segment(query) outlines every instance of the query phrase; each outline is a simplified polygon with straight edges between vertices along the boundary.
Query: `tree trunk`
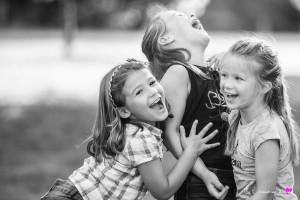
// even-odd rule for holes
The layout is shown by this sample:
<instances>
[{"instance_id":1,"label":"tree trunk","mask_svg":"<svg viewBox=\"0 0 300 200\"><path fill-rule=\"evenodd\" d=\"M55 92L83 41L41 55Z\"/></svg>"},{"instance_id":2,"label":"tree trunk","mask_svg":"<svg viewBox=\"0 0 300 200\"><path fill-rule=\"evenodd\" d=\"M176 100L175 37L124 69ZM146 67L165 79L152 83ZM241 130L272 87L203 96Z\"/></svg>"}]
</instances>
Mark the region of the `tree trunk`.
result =
<instances>
[{"instance_id":1,"label":"tree trunk","mask_svg":"<svg viewBox=\"0 0 300 200\"><path fill-rule=\"evenodd\" d=\"M0 0L0 27L4 27L8 26L9 22L8 20L9 18L8 19L9 9L9 1L5 0Z\"/></svg>"},{"instance_id":2,"label":"tree trunk","mask_svg":"<svg viewBox=\"0 0 300 200\"><path fill-rule=\"evenodd\" d=\"M65 56L66 58L70 58L72 55L72 44L74 39L75 33L76 31L77 33L77 5L76 0L63 0L63 9L64 27L64 31L65 51Z\"/></svg>"}]
</instances>

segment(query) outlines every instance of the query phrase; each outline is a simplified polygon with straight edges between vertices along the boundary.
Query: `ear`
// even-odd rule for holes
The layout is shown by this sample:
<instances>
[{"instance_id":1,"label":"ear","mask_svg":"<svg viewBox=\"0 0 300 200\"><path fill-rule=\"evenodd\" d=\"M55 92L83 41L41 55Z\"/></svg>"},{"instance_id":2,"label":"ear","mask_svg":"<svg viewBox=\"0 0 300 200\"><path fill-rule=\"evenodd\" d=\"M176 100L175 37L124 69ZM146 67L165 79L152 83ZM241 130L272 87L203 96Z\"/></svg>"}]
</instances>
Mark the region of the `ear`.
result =
<instances>
[{"instance_id":1,"label":"ear","mask_svg":"<svg viewBox=\"0 0 300 200\"><path fill-rule=\"evenodd\" d=\"M265 82L264 84L263 82L262 89L263 93L265 94L270 91L270 90L272 87L272 83L270 82Z\"/></svg>"},{"instance_id":2,"label":"ear","mask_svg":"<svg viewBox=\"0 0 300 200\"><path fill-rule=\"evenodd\" d=\"M126 118L130 117L131 113L129 110L124 107L118 107L116 108L121 118Z\"/></svg>"},{"instance_id":3,"label":"ear","mask_svg":"<svg viewBox=\"0 0 300 200\"><path fill-rule=\"evenodd\" d=\"M169 35L165 35L160 37L159 36L158 42L159 44L165 46L163 45L167 45L175 41L175 38L173 36Z\"/></svg>"}]
</instances>

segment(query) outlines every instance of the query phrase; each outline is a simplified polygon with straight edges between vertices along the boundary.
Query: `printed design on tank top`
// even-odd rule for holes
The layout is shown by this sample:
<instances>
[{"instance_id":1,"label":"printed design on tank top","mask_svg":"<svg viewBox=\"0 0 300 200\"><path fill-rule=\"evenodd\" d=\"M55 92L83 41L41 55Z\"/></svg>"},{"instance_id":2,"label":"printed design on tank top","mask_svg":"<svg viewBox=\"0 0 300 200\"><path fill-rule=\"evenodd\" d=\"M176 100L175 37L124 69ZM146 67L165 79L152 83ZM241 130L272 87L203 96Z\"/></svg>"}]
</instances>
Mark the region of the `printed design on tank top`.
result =
<instances>
[{"instance_id":1,"label":"printed design on tank top","mask_svg":"<svg viewBox=\"0 0 300 200\"><path fill-rule=\"evenodd\" d=\"M237 160L236 160L232 158L231 160L232 166L235 166L241 169L242 169L241 161ZM237 149L239 144L239 140L237 140L237 143L234 149L233 154L237 154Z\"/></svg>"},{"instance_id":2,"label":"printed design on tank top","mask_svg":"<svg viewBox=\"0 0 300 200\"><path fill-rule=\"evenodd\" d=\"M225 98L219 94L213 91L209 91L208 93L208 97L209 103L207 103L205 104L208 109L215 109L217 107L226 107L226 105Z\"/></svg>"}]
</instances>

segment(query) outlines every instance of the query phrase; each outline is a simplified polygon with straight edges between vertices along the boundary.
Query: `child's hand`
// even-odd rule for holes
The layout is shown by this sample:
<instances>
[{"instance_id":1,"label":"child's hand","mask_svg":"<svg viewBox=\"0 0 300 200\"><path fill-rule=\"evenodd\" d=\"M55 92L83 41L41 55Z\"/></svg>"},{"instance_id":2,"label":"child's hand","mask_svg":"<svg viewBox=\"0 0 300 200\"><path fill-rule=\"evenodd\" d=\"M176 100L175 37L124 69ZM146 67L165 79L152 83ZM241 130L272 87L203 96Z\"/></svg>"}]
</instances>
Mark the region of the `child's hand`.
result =
<instances>
[{"instance_id":1,"label":"child's hand","mask_svg":"<svg viewBox=\"0 0 300 200\"><path fill-rule=\"evenodd\" d=\"M191 128L189 137L186 137L185 130L183 126L180 126L180 132L181 136L180 137L182 148L185 150L189 148L191 151L195 151L198 156L204 152L205 150L210 149L216 147L220 145L220 143L206 144L209 140L213 138L218 132L218 130L213 131L212 133L204 138L203 137L212 125L212 123L207 124L200 132L200 133L196 135L196 129L198 122L199 121L195 120Z\"/></svg>"},{"instance_id":2,"label":"child's hand","mask_svg":"<svg viewBox=\"0 0 300 200\"><path fill-rule=\"evenodd\" d=\"M217 176L212 172L208 170L202 180L203 180L204 184L205 184L208 191L211 196L217 199L221 199L221 200L225 198L229 189L229 187L227 186L223 186L221 182L219 180Z\"/></svg>"},{"instance_id":3,"label":"child's hand","mask_svg":"<svg viewBox=\"0 0 300 200\"><path fill-rule=\"evenodd\" d=\"M220 53L215 54L208 59L207 61L207 65L218 71L219 67L220 69L221 61L226 52L225 51Z\"/></svg>"}]
</instances>

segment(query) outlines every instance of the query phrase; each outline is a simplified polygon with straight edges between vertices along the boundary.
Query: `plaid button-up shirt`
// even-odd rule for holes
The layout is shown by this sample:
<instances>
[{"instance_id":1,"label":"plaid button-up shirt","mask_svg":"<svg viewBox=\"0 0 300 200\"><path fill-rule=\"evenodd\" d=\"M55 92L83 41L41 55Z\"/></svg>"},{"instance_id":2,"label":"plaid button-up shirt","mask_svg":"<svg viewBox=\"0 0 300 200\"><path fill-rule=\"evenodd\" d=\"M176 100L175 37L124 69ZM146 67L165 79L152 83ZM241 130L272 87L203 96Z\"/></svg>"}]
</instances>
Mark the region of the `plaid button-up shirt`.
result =
<instances>
[{"instance_id":1,"label":"plaid button-up shirt","mask_svg":"<svg viewBox=\"0 0 300 200\"><path fill-rule=\"evenodd\" d=\"M116 199L122 199L126 200L141 199L146 195L147 189L142 180L137 167L139 165L153 160L158 158L162 159L163 155L163 148L161 135L162 131L148 124L142 123L143 131L134 125L128 124L126 126L126 144L124 149L121 154L112 159L108 159L98 164L93 157L86 158L83 166L74 172L69 178L74 184L82 196L84 200Z\"/></svg>"}]
</instances>

